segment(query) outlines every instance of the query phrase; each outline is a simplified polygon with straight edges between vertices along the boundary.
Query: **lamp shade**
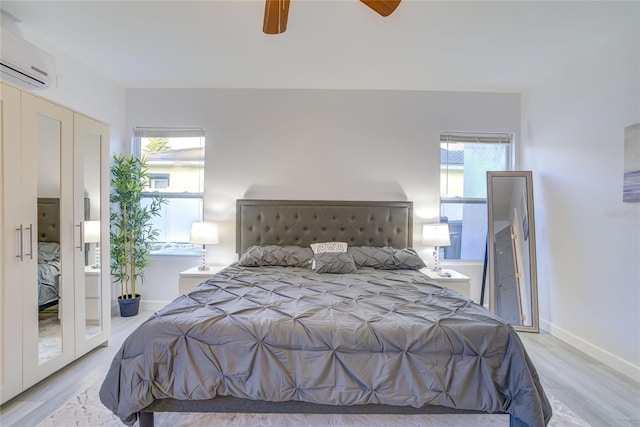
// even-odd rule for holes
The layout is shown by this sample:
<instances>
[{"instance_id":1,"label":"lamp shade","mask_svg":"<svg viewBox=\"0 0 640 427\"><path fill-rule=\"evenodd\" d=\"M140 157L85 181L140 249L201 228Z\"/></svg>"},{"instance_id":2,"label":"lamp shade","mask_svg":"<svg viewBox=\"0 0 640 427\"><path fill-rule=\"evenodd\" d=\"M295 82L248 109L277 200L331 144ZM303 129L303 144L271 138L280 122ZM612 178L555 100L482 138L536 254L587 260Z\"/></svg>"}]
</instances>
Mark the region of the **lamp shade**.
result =
<instances>
[{"instance_id":1,"label":"lamp shade","mask_svg":"<svg viewBox=\"0 0 640 427\"><path fill-rule=\"evenodd\" d=\"M210 222L193 222L191 228L190 237L189 239L190 243L199 244L215 244L219 243L219 239L218 228L217 224Z\"/></svg>"},{"instance_id":2,"label":"lamp shade","mask_svg":"<svg viewBox=\"0 0 640 427\"><path fill-rule=\"evenodd\" d=\"M444 223L434 223L432 224L424 224L422 236L423 240L423 244L429 246L448 246L451 244L449 232L448 224Z\"/></svg>"},{"instance_id":3,"label":"lamp shade","mask_svg":"<svg viewBox=\"0 0 640 427\"><path fill-rule=\"evenodd\" d=\"M93 243L100 242L100 221L84 221L84 243Z\"/></svg>"}]
</instances>

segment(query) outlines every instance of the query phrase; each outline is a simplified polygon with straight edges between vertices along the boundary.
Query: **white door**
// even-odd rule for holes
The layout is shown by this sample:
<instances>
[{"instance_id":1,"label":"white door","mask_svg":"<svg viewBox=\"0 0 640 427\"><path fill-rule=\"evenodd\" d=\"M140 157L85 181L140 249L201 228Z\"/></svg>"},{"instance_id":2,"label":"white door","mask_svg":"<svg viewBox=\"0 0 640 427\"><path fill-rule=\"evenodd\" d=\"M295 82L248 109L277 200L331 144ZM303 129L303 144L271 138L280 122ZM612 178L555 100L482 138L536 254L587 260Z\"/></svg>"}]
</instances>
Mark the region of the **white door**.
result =
<instances>
[{"instance_id":1,"label":"white door","mask_svg":"<svg viewBox=\"0 0 640 427\"><path fill-rule=\"evenodd\" d=\"M20 90L1 83L0 88L0 139L2 143L0 149L0 162L2 169L0 176L0 224L0 242L0 312L0 404L5 402L22 391L22 270L24 254L24 219L22 215L21 198L22 189L21 152L21 125Z\"/></svg>"},{"instance_id":2,"label":"white door","mask_svg":"<svg viewBox=\"0 0 640 427\"><path fill-rule=\"evenodd\" d=\"M104 124L76 113L74 117L74 149L75 161L74 172L75 176L74 185L75 197L74 224L77 234L76 241L80 243L75 249L75 297L76 301L75 318L76 358L108 340L110 333L110 304L109 245L108 226L109 222L108 203L109 181L108 146L108 127Z\"/></svg>"}]
</instances>

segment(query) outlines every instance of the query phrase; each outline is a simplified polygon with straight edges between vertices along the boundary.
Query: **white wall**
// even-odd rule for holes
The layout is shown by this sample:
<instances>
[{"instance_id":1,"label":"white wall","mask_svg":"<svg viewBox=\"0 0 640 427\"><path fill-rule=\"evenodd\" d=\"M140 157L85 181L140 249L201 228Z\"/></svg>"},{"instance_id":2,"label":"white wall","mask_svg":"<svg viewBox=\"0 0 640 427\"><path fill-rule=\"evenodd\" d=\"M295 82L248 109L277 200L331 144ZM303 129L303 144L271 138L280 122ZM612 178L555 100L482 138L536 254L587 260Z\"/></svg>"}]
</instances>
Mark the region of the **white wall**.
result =
<instances>
[{"instance_id":1,"label":"white wall","mask_svg":"<svg viewBox=\"0 0 640 427\"><path fill-rule=\"evenodd\" d=\"M97 70L91 69L75 58L48 43L2 14L0 18L3 27L15 34L54 56L56 64L56 81L52 88L32 91L36 95L42 97L108 124L110 128L110 143L111 153L122 151L123 145L125 113L124 104L124 90L105 77Z\"/></svg>"},{"instance_id":2,"label":"white wall","mask_svg":"<svg viewBox=\"0 0 640 427\"><path fill-rule=\"evenodd\" d=\"M520 132L520 94L404 91L333 90L167 89L128 89L126 93L127 129L137 126L204 126L206 134L205 218L220 222L220 244L207 249L209 263L224 264L235 261L235 199L242 198L378 200L413 200L416 219L415 231L420 232L422 222L438 216L439 186L439 135L441 131ZM159 300L161 295L177 294L177 265L154 258L146 274L149 281L153 277L163 282L145 285L145 299ZM474 273L472 295L479 295L482 267L465 265L460 271ZM420 238L414 235L414 245L420 250ZM192 259L192 266L199 262Z\"/></svg>"},{"instance_id":3,"label":"white wall","mask_svg":"<svg viewBox=\"0 0 640 427\"><path fill-rule=\"evenodd\" d=\"M534 185L541 326L555 335L633 378L640 379L640 203L622 203L624 127L640 122L640 35L637 30L616 38L606 45L595 48L591 55L561 71L523 96L523 151L521 157L523 168L534 170Z\"/></svg>"}]
</instances>

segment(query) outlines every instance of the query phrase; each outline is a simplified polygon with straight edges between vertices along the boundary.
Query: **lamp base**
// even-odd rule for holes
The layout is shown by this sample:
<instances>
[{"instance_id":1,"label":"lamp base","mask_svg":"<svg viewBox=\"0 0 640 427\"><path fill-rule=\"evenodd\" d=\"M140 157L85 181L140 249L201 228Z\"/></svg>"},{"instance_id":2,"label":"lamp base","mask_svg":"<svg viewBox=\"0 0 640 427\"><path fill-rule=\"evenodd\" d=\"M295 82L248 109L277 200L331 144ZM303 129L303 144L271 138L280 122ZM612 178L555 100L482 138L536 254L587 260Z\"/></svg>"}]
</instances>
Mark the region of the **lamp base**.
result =
<instances>
[{"instance_id":1,"label":"lamp base","mask_svg":"<svg viewBox=\"0 0 640 427\"><path fill-rule=\"evenodd\" d=\"M205 271L209 270L209 268L206 264L206 246L204 243L202 246L202 264L198 268L199 271Z\"/></svg>"},{"instance_id":2,"label":"lamp base","mask_svg":"<svg viewBox=\"0 0 640 427\"><path fill-rule=\"evenodd\" d=\"M433 256L434 260L434 265L432 269L432 271L436 272L440 272L441 270L440 266L439 265L439 247L437 246L435 247L434 248Z\"/></svg>"},{"instance_id":3,"label":"lamp base","mask_svg":"<svg viewBox=\"0 0 640 427\"><path fill-rule=\"evenodd\" d=\"M439 270L431 270L439 276L442 277L451 277L451 273L450 272L446 272L444 271L440 268Z\"/></svg>"},{"instance_id":4,"label":"lamp base","mask_svg":"<svg viewBox=\"0 0 640 427\"><path fill-rule=\"evenodd\" d=\"M96 269L94 270L100 269L100 247L98 242L96 245L96 246L94 254L94 265L92 265L92 269Z\"/></svg>"}]
</instances>

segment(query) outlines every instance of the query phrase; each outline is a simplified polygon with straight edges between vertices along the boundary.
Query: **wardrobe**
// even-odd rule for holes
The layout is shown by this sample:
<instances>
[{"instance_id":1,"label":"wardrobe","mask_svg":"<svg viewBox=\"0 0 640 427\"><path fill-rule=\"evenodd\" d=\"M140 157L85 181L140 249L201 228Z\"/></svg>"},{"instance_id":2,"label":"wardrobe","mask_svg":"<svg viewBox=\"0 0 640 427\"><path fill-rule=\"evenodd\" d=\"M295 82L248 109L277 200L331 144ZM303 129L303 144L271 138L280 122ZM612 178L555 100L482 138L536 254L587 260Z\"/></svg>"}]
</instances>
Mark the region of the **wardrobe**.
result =
<instances>
[{"instance_id":1,"label":"wardrobe","mask_svg":"<svg viewBox=\"0 0 640 427\"><path fill-rule=\"evenodd\" d=\"M6 83L0 83L0 164L2 168L0 175L0 342L0 403L4 403L89 351L107 342L110 336L109 219L109 132L108 125Z\"/></svg>"}]
</instances>

